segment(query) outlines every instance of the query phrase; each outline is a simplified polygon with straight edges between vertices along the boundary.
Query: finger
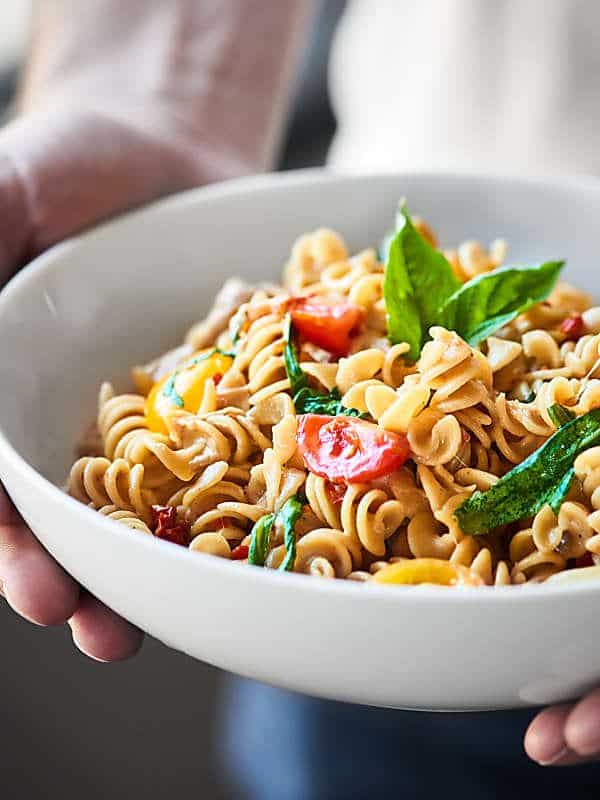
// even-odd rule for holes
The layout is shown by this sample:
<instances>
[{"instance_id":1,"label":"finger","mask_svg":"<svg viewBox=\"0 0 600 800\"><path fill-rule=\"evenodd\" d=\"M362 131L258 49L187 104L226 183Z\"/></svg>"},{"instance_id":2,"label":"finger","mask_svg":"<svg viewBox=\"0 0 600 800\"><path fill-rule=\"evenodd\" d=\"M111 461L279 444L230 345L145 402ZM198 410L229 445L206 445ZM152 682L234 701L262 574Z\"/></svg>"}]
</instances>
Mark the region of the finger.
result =
<instances>
[{"instance_id":1,"label":"finger","mask_svg":"<svg viewBox=\"0 0 600 800\"><path fill-rule=\"evenodd\" d=\"M78 608L69 621L74 643L86 655L98 661L106 662L124 660L136 654L142 645L143 635L140 630L120 617L89 594L83 594Z\"/></svg>"},{"instance_id":2,"label":"finger","mask_svg":"<svg viewBox=\"0 0 600 800\"><path fill-rule=\"evenodd\" d=\"M577 754L588 757L600 756L600 688L589 694L578 703L570 713L565 726L565 738L568 745Z\"/></svg>"},{"instance_id":3,"label":"finger","mask_svg":"<svg viewBox=\"0 0 600 800\"><path fill-rule=\"evenodd\" d=\"M595 756L600 748L584 753L575 749L567 731L568 726L572 715L582 703L578 706L568 705L557 706L546 709L536 716L530 725L525 737L525 749L529 757L543 766L561 767L581 764L596 760Z\"/></svg>"},{"instance_id":4,"label":"finger","mask_svg":"<svg viewBox=\"0 0 600 800\"><path fill-rule=\"evenodd\" d=\"M50 625L61 624L71 617L79 603L79 586L54 560L43 548L16 512L4 490L0 486L0 574L5 598L15 611L30 621L40 625Z\"/></svg>"},{"instance_id":5,"label":"finger","mask_svg":"<svg viewBox=\"0 0 600 800\"><path fill-rule=\"evenodd\" d=\"M565 723L573 706L566 704L545 709L536 716L531 723L525 735L524 745L527 755L533 760L542 765L547 766L555 764L569 757L568 747L564 733Z\"/></svg>"}]
</instances>

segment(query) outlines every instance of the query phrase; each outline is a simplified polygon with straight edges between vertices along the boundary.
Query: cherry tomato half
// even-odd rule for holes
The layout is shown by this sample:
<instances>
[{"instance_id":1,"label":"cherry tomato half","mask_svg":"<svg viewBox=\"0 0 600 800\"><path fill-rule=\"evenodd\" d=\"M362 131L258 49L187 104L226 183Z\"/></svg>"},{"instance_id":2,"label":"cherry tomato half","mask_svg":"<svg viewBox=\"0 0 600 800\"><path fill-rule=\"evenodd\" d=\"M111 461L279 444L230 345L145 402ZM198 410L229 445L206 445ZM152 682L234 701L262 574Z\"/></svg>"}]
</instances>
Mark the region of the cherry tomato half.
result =
<instances>
[{"instance_id":1,"label":"cherry tomato half","mask_svg":"<svg viewBox=\"0 0 600 800\"><path fill-rule=\"evenodd\" d=\"M346 355L350 347L352 333L357 331L364 317L364 312L362 308L346 302L330 304L309 298L293 298L290 305L292 320L300 334L310 342L336 355Z\"/></svg>"},{"instance_id":2,"label":"cherry tomato half","mask_svg":"<svg viewBox=\"0 0 600 800\"><path fill-rule=\"evenodd\" d=\"M406 436L386 431L371 423L353 417L306 414L298 416L297 442L305 463L310 471L333 482L363 482L372 480L395 471L401 467L410 455L410 448Z\"/></svg>"}]
</instances>

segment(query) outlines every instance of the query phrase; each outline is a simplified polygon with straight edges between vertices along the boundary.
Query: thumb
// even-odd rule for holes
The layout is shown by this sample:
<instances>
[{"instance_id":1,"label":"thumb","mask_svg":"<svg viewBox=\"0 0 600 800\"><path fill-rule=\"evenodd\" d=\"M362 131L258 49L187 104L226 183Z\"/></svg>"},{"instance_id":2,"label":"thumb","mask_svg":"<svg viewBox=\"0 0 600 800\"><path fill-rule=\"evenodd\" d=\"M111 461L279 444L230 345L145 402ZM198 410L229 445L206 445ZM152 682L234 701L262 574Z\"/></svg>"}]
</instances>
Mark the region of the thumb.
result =
<instances>
[{"instance_id":1,"label":"thumb","mask_svg":"<svg viewBox=\"0 0 600 800\"><path fill-rule=\"evenodd\" d=\"M149 132L130 124L124 119L96 110L71 110L62 108L55 111L31 113L16 120L0 131L0 276L6 277L29 257L103 219L166 194L194 185L200 179L189 149L178 146L167 130Z\"/></svg>"}]
</instances>

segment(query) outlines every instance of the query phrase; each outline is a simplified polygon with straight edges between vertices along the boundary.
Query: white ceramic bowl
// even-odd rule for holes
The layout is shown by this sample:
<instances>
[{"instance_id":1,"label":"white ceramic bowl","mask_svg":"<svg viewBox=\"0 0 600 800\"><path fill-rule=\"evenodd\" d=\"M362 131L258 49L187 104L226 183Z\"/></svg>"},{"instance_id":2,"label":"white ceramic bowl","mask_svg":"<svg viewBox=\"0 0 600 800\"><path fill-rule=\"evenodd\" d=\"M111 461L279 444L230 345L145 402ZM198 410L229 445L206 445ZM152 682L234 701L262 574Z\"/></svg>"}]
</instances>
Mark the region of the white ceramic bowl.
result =
<instances>
[{"instance_id":1,"label":"white ceramic bowl","mask_svg":"<svg viewBox=\"0 0 600 800\"><path fill-rule=\"evenodd\" d=\"M241 275L252 280L276 278L296 236L323 224L340 230L354 248L377 242L392 219L399 196L407 196L411 209L426 216L447 244L473 236L487 242L499 235L509 239L512 262L568 257L568 278L600 295L597 249L600 212L600 183L595 180L534 180L432 174L345 178L315 171L245 180L186 193L116 221L51 250L19 274L0 296L0 475L26 520L53 556L91 592L121 614L171 646L226 669L273 684L329 698L384 706L437 709L503 708L565 700L600 682L600 584L451 590L437 587L386 587L317 579L240 566L137 534L93 512L61 492L79 434L93 416L99 382L109 377L124 389L129 366L177 342L186 327L206 310L227 275Z\"/></svg>"}]
</instances>

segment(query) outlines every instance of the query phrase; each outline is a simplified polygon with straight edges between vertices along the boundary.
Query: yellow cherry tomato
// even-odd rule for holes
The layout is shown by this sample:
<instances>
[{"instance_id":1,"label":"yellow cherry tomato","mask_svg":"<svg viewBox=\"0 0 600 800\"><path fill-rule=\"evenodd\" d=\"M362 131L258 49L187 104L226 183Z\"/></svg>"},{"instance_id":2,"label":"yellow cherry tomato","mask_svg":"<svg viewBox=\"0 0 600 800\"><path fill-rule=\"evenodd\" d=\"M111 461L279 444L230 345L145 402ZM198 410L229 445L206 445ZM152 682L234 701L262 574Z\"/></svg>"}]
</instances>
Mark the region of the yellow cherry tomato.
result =
<instances>
[{"instance_id":1,"label":"yellow cherry tomato","mask_svg":"<svg viewBox=\"0 0 600 800\"><path fill-rule=\"evenodd\" d=\"M151 390L146 400L146 419L148 427L151 431L164 434L168 433L165 421L173 412L179 409L196 413L201 406L207 381L218 375L224 375L232 365L233 359L218 352L207 355L213 352L209 350L198 354L185 364L156 383Z\"/></svg>"},{"instance_id":2,"label":"yellow cherry tomato","mask_svg":"<svg viewBox=\"0 0 600 800\"><path fill-rule=\"evenodd\" d=\"M455 564L445 560L432 558L417 558L396 562L376 572L373 578L376 583L402 585L431 584L450 586L460 585L467 586L474 586L483 585L483 579L476 573L463 565Z\"/></svg>"}]
</instances>

